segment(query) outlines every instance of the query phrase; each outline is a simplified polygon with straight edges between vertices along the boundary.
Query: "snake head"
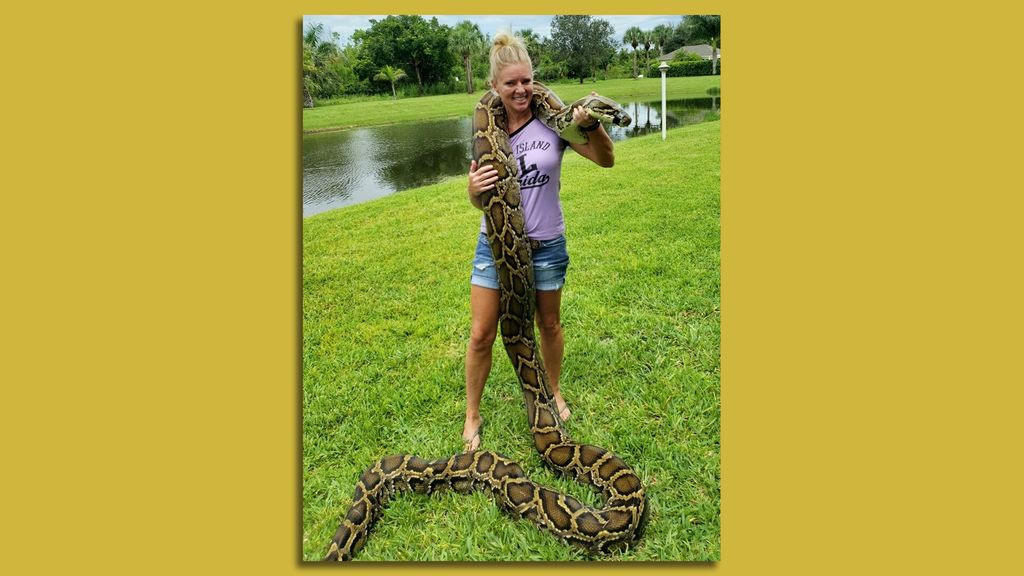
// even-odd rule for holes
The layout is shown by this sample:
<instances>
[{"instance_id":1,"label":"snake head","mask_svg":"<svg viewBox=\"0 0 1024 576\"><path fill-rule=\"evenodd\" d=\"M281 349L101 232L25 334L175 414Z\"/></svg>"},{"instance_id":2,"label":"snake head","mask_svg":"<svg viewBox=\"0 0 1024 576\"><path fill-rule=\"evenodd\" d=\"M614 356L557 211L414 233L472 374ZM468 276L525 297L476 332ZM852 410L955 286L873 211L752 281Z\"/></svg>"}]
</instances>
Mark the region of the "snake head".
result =
<instances>
[{"instance_id":1,"label":"snake head","mask_svg":"<svg viewBox=\"0 0 1024 576\"><path fill-rule=\"evenodd\" d=\"M630 125L632 123L632 119L622 106L613 100L603 96L596 96L592 95L584 99L582 105L584 109L591 117L595 118L604 123L611 123L623 127Z\"/></svg>"},{"instance_id":2,"label":"snake head","mask_svg":"<svg viewBox=\"0 0 1024 576\"><path fill-rule=\"evenodd\" d=\"M631 122L631 118L623 111L620 115L613 110L594 108L596 109L586 109L587 114L601 122L608 123L612 123L619 126L628 126Z\"/></svg>"},{"instance_id":3,"label":"snake head","mask_svg":"<svg viewBox=\"0 0 1024 576\"><path fill-rule=\"evenodd\" d=\"M632 123L632 119L618 103L608 98L601 96L592 96L587 111L593 116L603 121L610 122L618 126L626 127Z\"/></svg>"},{"instance_id":4,"label":"snake head","mask_svg":"<svg viewBox=\"0 0 1024 576\"><path fill-rule=\"evenodd\" d=\"M568 109L582 108L589 116L605 123L612 123L618 126L627 126L633 122L631 118L617 102L606 97L597 95L590 95L579 100L570 105ZM559 134L562 138L571 143L584 143L589 140L588 136L573 122L571 114L565 114L566 121Z\"/></svg>"}]
</instances>

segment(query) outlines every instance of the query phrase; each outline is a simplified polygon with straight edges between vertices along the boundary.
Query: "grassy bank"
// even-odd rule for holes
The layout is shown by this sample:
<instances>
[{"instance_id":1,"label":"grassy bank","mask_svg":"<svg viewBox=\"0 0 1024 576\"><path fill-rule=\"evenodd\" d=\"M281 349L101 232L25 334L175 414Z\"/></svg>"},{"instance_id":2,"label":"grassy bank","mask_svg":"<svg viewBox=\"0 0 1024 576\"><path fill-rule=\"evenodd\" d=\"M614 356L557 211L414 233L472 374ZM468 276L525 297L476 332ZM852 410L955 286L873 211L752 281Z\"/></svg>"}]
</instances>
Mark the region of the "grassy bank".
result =
<instances>
[{"instance_id":1,"label":"grassy bank","mask_svg":"<svg viewBox=\"0 0 1024 576\"><path fill-rule=\"evenodd\" d=\"M574 413L567 426L574 439L615 450L636 469L647 485L651 508L650 525L640 546L615 557L624 560L718 560L719 549L719 124L712 122L670 130L667 142L655 134L617 143L615 169L599 169L570 151L566 153L562 191L571 264L562 300L566 345L561 388ZM436 459L459 451L465 398L463 364L469 328L468 277L480 215L467 202L463 177L311 217L303 220L303 557L320 558L350 501L356 480L365 467L386 454L405 452ZM486 495L443 493L428 497L410 494L394 498L359 558L366 560L579 560L587 557L525 521L504 516ZM498 339L481 409L487 421L482 445L518 460L532 478L595 504L599 501L588 488L550 473L532 447L516 378Z\"/></svg>"},{"instance_id":2,"label":"grassy bank","mask_svg":"<svg viewBox=\"0 0 1024 576\"><path fill-rule=\"evenodd\" d=\"M411 121L463 116L468 116L483 94L481 90L473 94L456 94L395 100L373 101L362 100L303 110L303 131L312 131L348 128ZM661 99L661 81L659 77L635 80L621 79L594 82L554 84L550 85L566 103L594 91L620 101L642 98ZM704 97L708 88L720 85L720 76L667 78L666 89L668 98Z\"/></svg>"}]
</instances>

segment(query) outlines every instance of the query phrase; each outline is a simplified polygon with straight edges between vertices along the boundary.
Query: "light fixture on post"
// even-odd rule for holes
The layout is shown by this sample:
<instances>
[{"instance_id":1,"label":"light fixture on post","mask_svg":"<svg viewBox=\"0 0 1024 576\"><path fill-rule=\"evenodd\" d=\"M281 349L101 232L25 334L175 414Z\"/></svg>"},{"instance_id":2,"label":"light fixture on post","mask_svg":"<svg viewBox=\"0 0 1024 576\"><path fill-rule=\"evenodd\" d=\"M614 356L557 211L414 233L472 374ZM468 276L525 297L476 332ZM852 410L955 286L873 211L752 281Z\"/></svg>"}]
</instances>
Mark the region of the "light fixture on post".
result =
<instances>
[{"instance_id":1,"label":"light fixture on post","mask_svg":"<svg viewBox=\"0 0 1024 576\"><path fill-rule=\"evenodd\" d=\"M662 104L661 115L662 139L665 140L667 133L666 110L666 73L670 66L663 60L658 67L661 73Z\"/></svg>"}]
</instances>

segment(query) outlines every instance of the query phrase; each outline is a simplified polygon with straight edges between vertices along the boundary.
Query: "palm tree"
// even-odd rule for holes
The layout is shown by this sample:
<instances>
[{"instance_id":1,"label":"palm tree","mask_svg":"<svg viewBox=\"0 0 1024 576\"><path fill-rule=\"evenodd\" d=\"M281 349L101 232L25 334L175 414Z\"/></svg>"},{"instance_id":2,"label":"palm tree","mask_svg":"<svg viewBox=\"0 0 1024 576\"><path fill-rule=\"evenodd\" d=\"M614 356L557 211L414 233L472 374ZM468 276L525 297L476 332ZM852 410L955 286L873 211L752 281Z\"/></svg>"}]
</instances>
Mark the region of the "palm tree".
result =
<instances>
[{"instance_id":1,"label":"palm tree","mask_svg":"<svg viewBox=\"0 0 1024 576\"><path fill-rule=\"evenodd\" d=\"M652 31L653 39L659 50L659 57L663 57L665 52L664 51L665 46L672 34L672 29L670 26L662 24L655 27Z\"/></svg>"},{"instance_id":2,"label":"palm tree","mask_svg":"<svg viewBox=\"0 0 1024 576\"><path fill-rule=\"evenodd\" d=\"M305 108L312 108L314 104L311 92L319 86L317 78L341 57L340 49L336 43L339 35L335 32L331 33L330 40L324 38L324 27L323 22L309 25L303 35L303 102Z\"/></svg>"},{"instance_id":3,"label":"palm tree","mask_svg":"<svg viewBox=\"0 0 1024 576\"><path fill-rule=\"evenodd\" d=\"M695 37L707 38L712 47L712 56L713 74L717 74L717 55L718 43L720 39L720 16L716 15L696 15L687 17L686 21L692 29Z\"/></svg>"},{"instance_id":4,"label":"palm tree","mask_svg":"<svg viewBox=\"0 0 1024 576\"><path fill-rule=\"evenodd\" d=\"M653 43L652 38L652 33L645 31L642 34L641 40L644 46L645 56L645 76L650 77L650 67L649 54L650 48Z\"/></svg>"},{"instance_id":5,"label":"palm tree","mask_svg":"<svg viewBox=\"0 0 1024 576\"><path fill-rule=\"evenodd\" d=\"M407 77L406 73L400 69L393 68L389 65L384 65L378 74L374 76L374 80L383 81L385 80L390 82L393 94L393 98L397 101L397 95L395 87L395 83L400 80Z\"/></svg>"},{"instance_id":6,"label":"palm tree","mask_svg":"<svg viewBox=\"0 0 1024 576\"><path fill-rule=\"evenodd\" d=\"M522 29L516 33L522 38L525 45L530 56L532 65L535 70L540 67L540 63L543 52L543 45L547 38L541 38L531 29Z\"/></svg>"},{"instance_id":7,"label":"palm tree","mask_svg":"<svg viewBox=\"0 0 1024 576\"><path fill-rule=\"evenodd\" d=\"M634 26L626 30L623 37L623 41L624 43L632 46L634 50L633 59L633 76L635 80L638 76L637 67L637 49L642 40L643 31L639 28Z\"/></svg>"},{"instance_id":8,"label":"palm tree","mask_svg":"<svg viewBox=\"0 0 1024 576\"><path fill-rule=\"evenodd\" d=\"M302 78L303 90L303 108L314 108L314 102L309 90L310 76L315 70L315 66L313 60L312 51L303 44L303 61L302 66L303 74Z\"/></svg>"},{"instance_id":9,"label":"palm tree","mask_svg":"<svg viewBox=\"0 0 1024 576\"><path fill-rule=\"evenodd\" d=\"M484 42L483 35L477 24L467 21L461 21L453 28L449 38L449 48L457 57L461 58L465 69L467 94L473 93L474 89L473 82L472 59L484 49Z\"/></svg>"}]
</instances>

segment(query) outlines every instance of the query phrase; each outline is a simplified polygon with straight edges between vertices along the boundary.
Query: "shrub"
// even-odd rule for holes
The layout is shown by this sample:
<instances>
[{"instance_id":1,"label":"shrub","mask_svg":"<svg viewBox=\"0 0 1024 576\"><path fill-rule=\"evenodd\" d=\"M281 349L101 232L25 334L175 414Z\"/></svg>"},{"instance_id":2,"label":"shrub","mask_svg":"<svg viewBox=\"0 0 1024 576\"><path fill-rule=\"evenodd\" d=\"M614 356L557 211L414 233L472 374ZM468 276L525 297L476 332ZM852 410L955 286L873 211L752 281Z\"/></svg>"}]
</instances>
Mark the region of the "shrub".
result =
<instances>
[{"instance_id":1,"label":"shrub","mask_svg":"<svg viewBox=\"0 0 1024 576\"><path fill-rule=\"evenodd\" d=\"M563 62L542 62L541 66L535 70L535 78L542 81L552 81L561 79L567 77L568 73L567 65Z\"/></svg>"},{"instance_id":2,"label":"shrub","mask_svg":"<svg viewBox=\"0 0 1024 576\"><path fill-rule=\"evenodd\" d=\"M690 61L703 61L702 57L696 53L685 51L680 50L674 55L673 61L685 62Z\"/></svg>"},{"instance_id":3,"label":"shrub","mask_svg":"<svg viewBox=\"0 0 1024 576\"><path fill-rule=\"evenodd\" d=\"M429 84L425 84L422 88L417 84L413 83L403 84L398 85L397 90L401 98L450 94L461 92L465 93L465 80L455 81L454 77L446 81Z\"/></svg>"},{"instance_id":4,"label":"shrub","mask_svg":"<svg viewBox=\"0 0 1024 576\"><path fill-rule=\"evenodd\" d=\"M699 76L712 75L712 62L709 60L689 61L679 61L675 59L667 64L670 66L666 73L667 77ZM714 75L720 75L722 67L721 59L719 61Z\"/></svg>"}]
</instances>

